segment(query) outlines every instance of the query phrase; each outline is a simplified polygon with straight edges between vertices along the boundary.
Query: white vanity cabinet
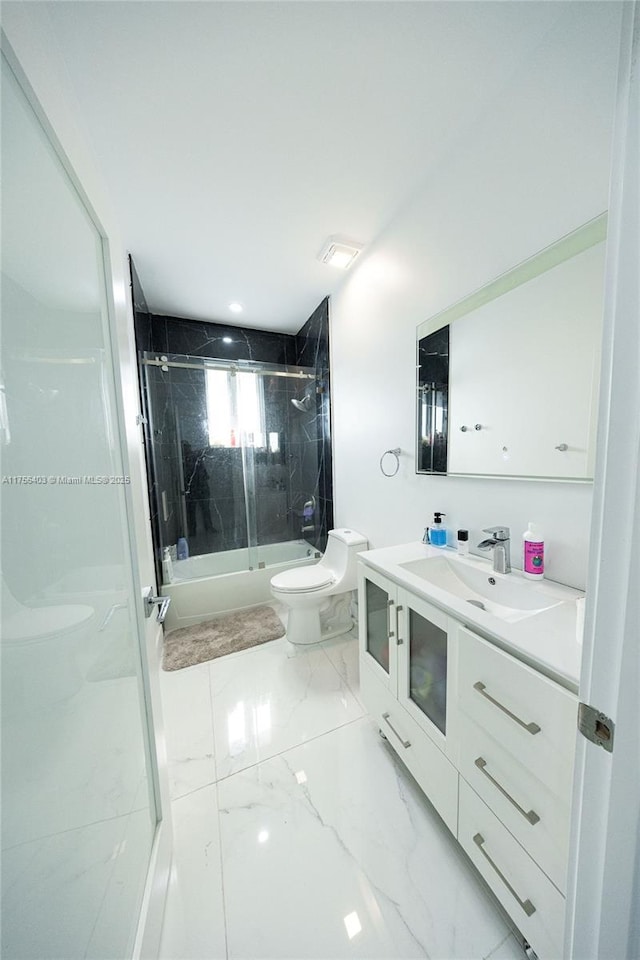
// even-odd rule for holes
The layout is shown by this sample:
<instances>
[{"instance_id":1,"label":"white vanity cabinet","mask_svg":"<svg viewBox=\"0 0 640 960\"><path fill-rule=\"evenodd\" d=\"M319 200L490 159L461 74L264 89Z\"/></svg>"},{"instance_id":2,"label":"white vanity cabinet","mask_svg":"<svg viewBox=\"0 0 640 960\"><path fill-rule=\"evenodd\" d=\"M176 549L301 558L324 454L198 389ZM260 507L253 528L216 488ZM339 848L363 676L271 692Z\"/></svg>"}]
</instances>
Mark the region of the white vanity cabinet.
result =
<instances>
[{"instance_id":1,"label":"white vanity cabinet","mask_svg":"<svg viewBox=\"0 0 640 960\"><path fill-rule=\"evenodd\" d=\"M555 960L562 957L572 777L576 734L577 696L469 628L458 619L360 561L359 590L361 689L364 703L454 835L541 960Z\"/></svg>"},{"instance_id":2,"label":"white vanity cabinet","mask_svg":"<svg viewBox=\"0 0 640 960\"><path fill-rule=\"evenodd\" d=\"M562 957L572 778L576 736L577 696L460 624L457 635L459 655L458 691L460 750L457 764L460 775L458 840L541 959Z\"/></svg>"},{"instance_id":3,"label":"white vanity cabinet","mask_svg":"<svg viewBox=\"0 0 640 960\"><path fill-rule=\"evenodd\" d=\"M453 762L459 751L456 732L456 653L452 638L450 620L441 610L405 590L370 568L360 564L359 571L361 693L366 706L425 792L449 828L456 834L458 775Z\"/></svg>"}]
</instances>

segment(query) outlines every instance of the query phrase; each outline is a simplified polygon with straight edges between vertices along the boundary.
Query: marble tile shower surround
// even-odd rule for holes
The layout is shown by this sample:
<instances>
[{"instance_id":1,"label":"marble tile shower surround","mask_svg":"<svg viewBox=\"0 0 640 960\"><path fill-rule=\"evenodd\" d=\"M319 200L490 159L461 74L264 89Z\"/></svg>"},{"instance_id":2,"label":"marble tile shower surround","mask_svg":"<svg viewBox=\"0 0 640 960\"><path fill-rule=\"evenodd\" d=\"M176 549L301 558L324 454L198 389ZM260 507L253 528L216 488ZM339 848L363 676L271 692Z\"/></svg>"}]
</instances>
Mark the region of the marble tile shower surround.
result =
<instances>
[{"instance_id":1,"label":"marble tile shower surround","mask_svg":"<svg viewBox=\"0 0 640 960\"><path fill-rule=\"evenodd\" d=\"M325 550L327 532L333 525L333 502L331 457L328 298L323 301L297 334L293 335L150 314L134 265L131 261L136 340L139 353L172 356L253 361L310 367L315 373L314 405L309 413L297 411L289 401L302 395L304 387L297 381L265 377L267 429L282 433L286 439L286 449L279 456L257 452L255 460L256 499L255 504L259 543L274 543L301 538L304 504L312 498L316 501L312 530L304 530L304 537L318 549ZM191 477L186 476L188 538L191 555L237 549L248 543L241 449L212 450L205 435L206 418L204 372L172 369L170 375L148 366L142 376L143 406L149 423L145 428L153 532L159 582L163 545L174 545L185 527L176 443L176 413L179 409L181 434L193 448ZM168 519L164 520L160 492L165 491Z\"/></svg>"},{"instance_id":2,"label":"marble tile shower surround","mask_svg":"<svg viewBox=\"0 0 640 960\"><path fill-rule=\"evenodd\" d=\"M444 960L522 960L522 951L510 922L392 750L384 743L358 699L358 651L356 632L313 648L294 648L284 639L216 661L161 676L173 799L174 863L160 953L162 960L230 958L316 958L326 960L429 957Z\"/></svg>"}]
</instances>

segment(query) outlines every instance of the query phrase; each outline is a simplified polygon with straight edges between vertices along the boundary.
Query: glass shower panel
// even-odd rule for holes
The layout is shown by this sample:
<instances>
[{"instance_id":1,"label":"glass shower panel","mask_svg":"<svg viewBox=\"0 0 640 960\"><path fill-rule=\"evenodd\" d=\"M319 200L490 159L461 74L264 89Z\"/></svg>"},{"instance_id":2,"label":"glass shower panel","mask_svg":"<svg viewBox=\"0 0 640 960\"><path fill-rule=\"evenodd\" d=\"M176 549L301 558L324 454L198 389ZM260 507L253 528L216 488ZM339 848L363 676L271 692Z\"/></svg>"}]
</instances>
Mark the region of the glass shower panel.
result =
<instances>
[{"instance_id":1,"label":"glass shower panel","mask_svg":"<svg viewBox=\"0 0 640 960\"><path fill-rule=\"evenodd\" d=\"M160 553L168 548L172 557L175 576L188 579L191 575L188 564L181 564L178 555L179 541L185 540L190 557L214 554L226 554L219 573L249 568L247 517L243 462L242 439L236 427L236 400L234 380L228 369L206 366L202 360L179 355L162 356L145 352L143 359L151 444L154 502L160 534Z\"/></svg>"},{"instance_id":2,"label":"glass shower panel","mask_svg":"<svg viewBox=\"0 0 640 960\"><path fill-rule=\"evenodd\" d=\"M319 436L314 373L307 368L147 353L142 358L150 429L153 482L152 498L157 514L161 555L169 548L174 578L187 579L201 574L202 566L183 562L177 554L180 541L187 543L190 558L206 555L208 576L255 568L275 561L270 556L287 560L301 557L300 547L306 540L311 555L319 526L316 500L321 442Z\"/></svg>"},{"instance_id":3,"label":"glass shower panel","mask_svg":"<svg viewBox=\"0 0 640 960\"><path fill-rule=\"evenodd\" d=\"M157 820L154 797L125 499L126 483L119 446L101 238L4 59L2 69L3 201L2 260L2 448L1 527L2 649L2 955L13 958L122 958L131 957Z\"/></svg>"}]
</instances>

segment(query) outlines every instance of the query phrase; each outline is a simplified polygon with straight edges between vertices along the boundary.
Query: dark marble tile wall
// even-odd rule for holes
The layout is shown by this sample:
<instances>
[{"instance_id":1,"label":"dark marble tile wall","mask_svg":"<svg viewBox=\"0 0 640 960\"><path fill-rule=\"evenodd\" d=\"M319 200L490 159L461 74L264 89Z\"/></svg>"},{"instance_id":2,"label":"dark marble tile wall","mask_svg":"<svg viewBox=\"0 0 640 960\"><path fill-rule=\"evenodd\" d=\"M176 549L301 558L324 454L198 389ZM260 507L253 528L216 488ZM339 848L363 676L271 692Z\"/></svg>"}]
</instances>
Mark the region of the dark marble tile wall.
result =
<instances>
[{"instance_id":1,"label":"dark marble tile wall","mask_svg":"<svg viewBox=\"0 0 640 960\"><path fill-rule=\"evenodd\" d=\"M143 438L150 506L150 515L157 585L162 583L161 559L162 555L161 545L163 536L160 524L157 493L158 485L153 454L152 438L150 428L149 399L146 388L145 371L139 364L139 383L141 408L143 415ZM129 264L135 340L139 359L145 351L152 351L152 321L141 284L132 257L128 256Z\"/></svg>"},{"instance_id":2,"label":"dark marble tile wall","mask_svg":"<svg viewBox=\"0 0 640 960\"><path fill-rule=\"evenodd\" d=\"M170 353L201 357L235 360L251 360L281 364L296 364L296 336L228 325L214 322L202 322L168 316L151 315L151 343L150 350L165 354Z\"/></svg>"},{"instance_id":3,"label":"dark marble tile wall","mask_svg":"<svg viewBox=\"0 0 640 960\"><path fill-rule=\"evenodd\" d=\"M315 394L312 398L312 410L308 415L297 413L293 407L293 414L303 418L304 435L300 439L303 445L296 472L291 479L292 495L295 503L306 500L308 490L313 490L316 501L313 530L307 532L306 537L320 550L324 551L328 532L333 526L333 497L332 474L329 338L329 299L325 297L295 337L296 349L295 360L296 364L313 368L316 374Z\"/></svg>"},{"instance_id":4,"label":"dark marble tile wall","mask_svg":"<svg viewBox=\"0 0 640 960\"><path fill-rule=\"evenodd\" d=\"M151 316L149 312L144 294L132 257L129 255L129 263L133 309L135 338L138 351L145 351L153 349L151 333L152 329Z\"/></svg>"},{"instance_id":5,"label":"dark marble tile wall","mask_svg":"<svg viewBox=\"0 0 640 960\"><path fill-rule=\"evenodd\" d=\"M258 545L304 538L323 551L332 521L328 300L324 300L296 335L149 314L134 266L131 262L136 337L139 353L253 361L293 367L308 366L316 372L316 381L265 375L264 382L266 433L278 435L278 450L255 449L253 479L255 487L250 508L255 510ZM191 555L242 548L247 545L245 486L241 448L213 448L208 445L205 372L172 367L163 372L159 367L141 366L143 397L147 418L147 446L153 533L158 563L164 546L176 544L178 537L187 536ZM298 411L290 400L304 396L306 390L312 399L310 411ZM304 510L309 501L314 503L313 513ZM164 515L162 491L165 495L167 520Z\"/></svg>"}]
</instances>

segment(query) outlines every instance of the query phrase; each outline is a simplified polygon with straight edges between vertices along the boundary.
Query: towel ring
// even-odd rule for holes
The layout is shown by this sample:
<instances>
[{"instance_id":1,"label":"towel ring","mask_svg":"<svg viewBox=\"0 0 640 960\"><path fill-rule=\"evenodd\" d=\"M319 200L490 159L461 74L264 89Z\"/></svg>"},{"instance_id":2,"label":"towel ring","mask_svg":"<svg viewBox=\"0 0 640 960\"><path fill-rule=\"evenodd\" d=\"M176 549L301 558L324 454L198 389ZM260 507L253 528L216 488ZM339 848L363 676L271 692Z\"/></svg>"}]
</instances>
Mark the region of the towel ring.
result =
<instances>
[{"instance_id":1,"label":"towel ring","mask_svg":"<svg viewBox=\"0 0 640 960\"><path fill-rule=\"evenodd\" d=\"M401 448L389 449L383 453L380 459L380 467L382 474L386 477L392 477L397 474L400 466L399 456L401 452ZM383 464L384 457L388 455L393 455L396 459L395 471L389 473L385 471Z\"/></svg>"}]
</instances>

